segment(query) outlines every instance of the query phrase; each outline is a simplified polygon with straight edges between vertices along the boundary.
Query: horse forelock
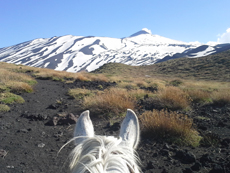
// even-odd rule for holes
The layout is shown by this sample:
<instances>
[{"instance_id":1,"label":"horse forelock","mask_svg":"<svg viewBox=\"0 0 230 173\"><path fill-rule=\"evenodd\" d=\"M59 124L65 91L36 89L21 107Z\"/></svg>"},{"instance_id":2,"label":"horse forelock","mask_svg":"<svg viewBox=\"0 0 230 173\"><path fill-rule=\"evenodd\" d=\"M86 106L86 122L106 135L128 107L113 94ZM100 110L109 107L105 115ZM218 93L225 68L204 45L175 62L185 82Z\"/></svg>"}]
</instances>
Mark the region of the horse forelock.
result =
<instances>
[{"instance_id":1,"label":"horse forelock","mask_svg":"<svg viewBox=\"0 0 230 173\"><path fill-rule=\"evenodd\" d=\"M104 136L93 136L95 137L88 138L76 145L76 146L73 150L70 155L71 160L70 167L73 173L83 173L87 172L94 173L107 173L105 172L112 173L139 173L140 171L139 167L137 164L139 161L135 151L131 148L125 145L121 138L118 139L112 136L108 137Z\"/></svg>"}]
</instances>

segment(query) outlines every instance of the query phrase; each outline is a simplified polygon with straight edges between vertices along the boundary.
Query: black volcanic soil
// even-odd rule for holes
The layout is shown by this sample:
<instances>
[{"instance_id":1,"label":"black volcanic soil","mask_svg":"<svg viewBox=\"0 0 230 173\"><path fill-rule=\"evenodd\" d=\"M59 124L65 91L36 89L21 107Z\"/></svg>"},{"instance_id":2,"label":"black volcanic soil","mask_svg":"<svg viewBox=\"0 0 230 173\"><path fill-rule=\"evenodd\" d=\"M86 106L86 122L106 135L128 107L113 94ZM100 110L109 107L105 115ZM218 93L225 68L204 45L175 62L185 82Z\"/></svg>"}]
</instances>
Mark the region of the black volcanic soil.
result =
<instances>
[{"instance_id":1,"label":"black volcanic soil","mask_svg":"<svg viewBox=\"0 0 230 173\"><path fill-rule=\"evenodd\" d=\"M72 99L66 94L69 88L78 87L83 87L91 89L100 89L99 84L105 88L115 84L114 83L92 82L82 82L78 81L73 84L66 84L59 82L44 80L36 80L39 82L35 87L35 92L22 94L22 96L25 100L25 104L19 104L11 105L11 110L7 113L0 113L0 173L32 173L30 172L58 173L69 172L68 165L68 155L73 148L73 143L68 145L58 153L59 149L72 137L74 122L72 119L65 119L60 117L71 114L78 115L82 112L81 103ZM218 106L211 105L207 106L194 106L194 111L189 113L190 117L194 118L194 122L201 134L206 137L206 141L200 146L195 148L191 147L182 147L167 143L146 138L142 134L140 144L137 150L142 163L141 167L143 172L165 173L169 172L174 173L208 172L215 173L226 173L230 172L230 106ZM92 118L96 133L99 135L118 135L120 123L123 119L119 119L111 127L108 120L98 118ZM144 109L151 109L150 103L146 100L142 102ZM143 110L136 110L137 115Z\"/></svg>"}]
</instances>

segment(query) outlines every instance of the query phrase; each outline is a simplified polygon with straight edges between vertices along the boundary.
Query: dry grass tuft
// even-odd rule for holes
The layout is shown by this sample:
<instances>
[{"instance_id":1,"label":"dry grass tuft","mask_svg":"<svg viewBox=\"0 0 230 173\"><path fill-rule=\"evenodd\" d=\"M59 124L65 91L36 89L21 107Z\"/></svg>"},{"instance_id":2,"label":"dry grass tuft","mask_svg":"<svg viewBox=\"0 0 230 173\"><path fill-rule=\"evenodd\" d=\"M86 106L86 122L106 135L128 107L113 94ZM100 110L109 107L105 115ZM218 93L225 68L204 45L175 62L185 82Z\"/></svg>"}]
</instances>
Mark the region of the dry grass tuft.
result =
<instances>
[{"instance_id":1,"label":"dry grass tuft","mask_svg":"<svg viewBox=\"0 0 230 173\"><path fill-rule=\"evenodd\" d=\"M157 111L159 110L154 110L151 112L152 111L147 111L143 113L140 117L141 122L143 126L143 129L145 134L155 138L159 138L165 140L169 142L173 142L179 144L185 145L198 146L201 139L201 138L196 130L192 128L193 120L182 114L178 114L175 112L169 112L165 110Z\"/></svg>"},{"instance_id":2,"label":"dry grass tuft","mask_svg":"<svg viewBox=\"0 0 230 173\"><path fill-rule=\"evenodd\" d=\"M32 86L30 86L36 83L36 82L33 78L26 74L22 73L18 73L11 71L10 71L6 69L0 69L0 88L6 88L3 90L11 90L9 91L17 93L28 92L32 92L33 90Z\"/></svg>"},{"instance_id":3,"label":"dry grass tuft","mask_svg":"<svg viewBox=\"0 0 230 173\"><path fill-rule=\"evenodd\" d=\"M43 79L49 79L53 80L64 81L64 79L72 79L76 76L75 75L74 73L70 73L63 71L56 71L51 69L43 68L39 68L39 70L35 73L34 74L35 77Z\"/></svg>"},{"instance_id":4,"label":"dry grass tuft","mask_svg":"<svg viewBox=\"0 0 230 173\"><path fill-rule=\"evenodd\" d=\"M162 80L163 79L153 78L142 78L126 77L126 78L119 76L112 76L108 78L111 81L115 81L118 85L118 87L122 88L131 89L146 88L150 87L157 88L165 88L166 81Z\"/></svg>"},{"instance_id":5,"label":"dry grass tuft","mask_svg":"<svg viewBox=\"0 0 230 173\"><path fill-rule=\"evenodd\" d=\"M183 81L179 79L173 79L175 80L171 80L168 84L170 86L178 86L184 83L183 82Z\"/></svg>"},{"instance_id":6,"label":"dry grass tuft","mask_svg":"<svg viewBox=\"0 0 230 173\"><path fill-rule=\"evenodd\" d=\"M18 65L11 63L0 62L0 69L8 69L6 70L18 73L25 73L36 72L38 68L27 66L22 65Z\"/></svg>"},{"instance_id":7,"label":"dry grass tuft","mask_svg":"<svg viewBox=\"0 0 230 173\"><path fill-rule=\"evenodd\" d=\"M69 95L75 99L82 99L84 97L89 96L93 96L94 94L91 90L78 88L74 88L76 89L69 89L68 94Z\"/></svg>"},{"instance_id":8,"label":"dry grass tuft","mask_svg":"<svg viewBox=\"0 0 230 173\"><path fill-rule=\"evenodd\" d=\"M87 73L80 72L79 74L78 72L75 78L75 80L85 81L89 81L91 80L87 77L89 76L85 74Z\"/></svg>"},{"instance_id":9,"label":"dry grass tuft","mask_svg":"<svg viewBox=\"0 0 230 173\"><path fill-rule=\"evenodd\" d=\"M197 90L199 89L205 91L210 91L210 92L215 90L218 89L228 88L230 87L230 83L229 82L225 82L209 81L205 81L199 80L201 81L188 80L184 80L183 84L181 85L184 85L179 87L187 89L193 89Z\"/></svg>"},{"instance_id":10,"label":"dry grass tuft","mask_svg":"<svg viewBox=\"0 0 230 173\"><path fill-rule=\"evenodd\" d=\"M133 98L138 100L143 99L146 97L154 97L155 95L155 94L149 91L144 90L140 89L134 89L136 90L131 90L127 91L131 98Z\"/></svg>"},{"instance_id":11,"label":"dry grass tuft","mask_svg":"<svg viewBox=\"0 0 230 173\"><path fill-rule=\"evenodd\" d=\"M133 83L130 81L118 81L118 87L121 88L128 89L129 90L134 89L138 89L138 86L134 83Z\"/></svg>"},{"instance_id":12,"label":"dry grass tuft","mask_svg":"<svg viewBox=\"0 0 230 173\"><path fill-rule=\"evenodd\" d=\"M34 81L34 79L28 75L23 73L18 73L4 69L0 69L0 78L1 82L6 83L9 81L15 81L28 82L28 83L32 81Z\"/></svg>"},{"instance_id":13,"label":"dry grass tuft","mask_svg":"<svg viewBox=\"0 0 230 173\"><path fill-rule=\"evenodd\" d=\"M4 104L0 104L0 112L8 112L10 109L10 107Z\"/></svg>"},{"instance_id":14,"label":"dry grass tuft","mask_svg":"<svg viewBox=\"0 0 230 173\"><path fill-rule=\"evenodd\" d=\"M211 99L212 97L213 104L220 105L230 104L230 88L226 88L224 89L220 89L222 90L214 91L211 95Z\"/></svg>"},{"instance_id":15,"label":"dry grass tuft","mask_svg":"<svg viewBox=\"0 0 230 173\"><path fill-rule=\"evenodd\" d=\"M33 90L32 86L27 83L21 82L9 82L7 85L10 89L11 92L16 93L20 93L25 92L29 93L33 92Z\"/></svg>"},{"instance_id":16,"label":"dry grass tuft","mask_svg":"<svg viewBox=\"0 0 230 173\"><path fill-rule=\"evenodd\" d=\"M89 109L90 109L90 111L95 113L98 115L103 115L110 116L114 115L121 116L122 113L126 111L127 108L134 109L136 100L135 99L130 97L127 91L128 90L116 88L109 88L111 89L107 89L103 92L101 92L96 95L95 95L93 99L92 98L91 96L85 97L83 103L84 108Z\"/></svg>"},{"instance_id":17,"label":"dry grass tuft","mask_svg":"<svg viewBox=\"0 0 230 173\"><path fill-rule=\"evenodd\" d=\"M133 81L138 87L148 87L148 83L142 79L138 79Z\"/></svg>"},{"instance_id":18,"label":"dry grass tuft","mask_svg":"<svg viewBox=\"0 0 230 173\"><path fill-rule=\"evenodd\" d=\"M192 102L197 103L210 103L211 101L211 92L205 90L197 89L190 89L186 91L186 92L192 100Z\"/></svg>"},{"instance_id":19,"label":"dry grass tuft","mask_svg":"<svg viewBox=\"0 0 230 173\"><path fill-rule=\"evenodd\" d=\"M106 75L100 74L93 74L86 72L70 73L72 72L60 71L53 70L51 69L41 68L35 73L34 74L35 77L43 79L49 79L59 81L71 81L75 80L86 81L108 81L107 77L104 76Z\"/></svg>"},{"instance_id":20,"label":"dry grass tuft","mask_svg":"<svg viewBox=\"0 0 230 173\"><path fill-rule=\"evenodd\" d=\"M87 77L92 81L99 81L108 82L109 81L107 77L103 74L98 74L86 73L90 76Z\"/></svg>"},{"instance_id":21,"label":"dry grass tuft","mask_svg":"<svg viewBox=\"0 0 230 173\"><path fill-rule=\"evenodd\" d=\"M162 78L159 78L156 77L152 78L146 78L145 80L148 84L147 88L148 87L155 87L159 89L162 88L162 89L166 87L165 86L167 83L167 81Z\"/></svg>"},{"instance_id":22,"label":"dry grass tuft","mask_svg":"<svg viewBox=\"0 0 230 173\"><path fill-rule=\"evenodd\" d=\"M177 87L169 86L162 89L161 88L158 92L157 97L162 105L163 105L167 108L172 109L170 110L187 109L189 108L190 101L188 95L184 91Z\"/></svg>"}]
</instances>

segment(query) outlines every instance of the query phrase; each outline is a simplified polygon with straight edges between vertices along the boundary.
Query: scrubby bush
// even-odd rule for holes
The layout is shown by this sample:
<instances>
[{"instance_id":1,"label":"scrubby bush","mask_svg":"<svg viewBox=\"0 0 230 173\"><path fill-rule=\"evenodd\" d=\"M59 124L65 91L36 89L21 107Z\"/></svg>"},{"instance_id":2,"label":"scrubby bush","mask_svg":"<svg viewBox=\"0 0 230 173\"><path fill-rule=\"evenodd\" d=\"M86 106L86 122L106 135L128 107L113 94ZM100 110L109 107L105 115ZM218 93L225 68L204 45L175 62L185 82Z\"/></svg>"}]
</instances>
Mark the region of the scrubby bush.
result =
<instances>
[{"instance_id":1,"label":"scrubby bush","mask_svg":"<svg viewBox=\"0 0 230 173\"><path fill-rule=\"evenodd\" d=\"M5 92L6 90L10 90L12 92L17 93L28 92L32 92L33 90L32 85L36 84L36 80L35 80L30 76L26 74L22 73L18 73L11 71L10 71L6 69L0 69L0 79L1 83L0 84L0 88L4 88Z\"/></svg>"},{"instance_id":2,"label":"scrubby bush","mask_svg":"<svg viewBox=\"0 0 230 173\"><path fill-rule=\"evenodd\" d=\"M29 93L33 92L33 90L32 86L27 83L21 82L12 82L8 84L9 87L11 92L16 93L22 93L26 92Z\"/></svg>"},{"instance_id":3,"label":"scrubby bush","mask_svg":"<svg viewBox=\"0 0 230 173\"><path fill-rule=\"evenodd\" d=\"M109 116L114 115L121 116L121 113L125 112L127 108L134 109L136 100L133 98L131 98L127 91L128 90L117 88L109 88L111 89L107 89L103 92L100 92L96 94L93 98L91 96L85 97L84 98L83 105L85 109L90 109L91 112L93 112L98 115L102 115Z\"/></svg>"},{"instance_id":4,"label":"scrubby bush","mask_svg":"<svg viewBox=\"0 0 230 173\"><path fill-rule=\"evenodd\" d=\"M224 89L223 89L215 91L211 94L211 99L212 97L213 104L219 105L223 105L230 104L230 89L228 88Z\"/></svg>"},{"instance_id":5,"label":"scrubby bush","mask_svg":"<svg viewBox=\"0 0 230 173\"><path fill-rule=\"evenodd\" d=\"M167 108L171 110L186 109L188 109L190 104L190 99L186 93L184 91L177 87L170 86L168 87L163 88L165 89L160 89L158 92L157 97L163 106L164 104L165 108Z\"/></svg>"},{"instance_id":6,"label":"scrubby bush","mask_svg":"<svg viewBox=\"0 0 230 173\"><path fill-rule=\"evenodd\" d=\"M143 113L140 117L141 122L143 126L143 130L144 134L145 134L156 139L159 139L179 144L184 145L198 146L201 139L201 138L196 130L192 127L193 123L193 120L189 118L185 115L176 113L177 112L169 112L166 110L157 111L159 110L154 110L152 111L147 111Z\"/></svg>"},{"instance_id":7,"label":"scrubby bush","mask_svg":"<svg viewBox=\"0 0 230 173\"><path fill-rule=\"evenodd\" d=\"M210 103L212 101L211 98L211 92L200 89L190 89L185 92L189 95L189 98L190 96L192 102L195 103L201 103L205 104L206 103Z\"/></svg>"}]
</instances>

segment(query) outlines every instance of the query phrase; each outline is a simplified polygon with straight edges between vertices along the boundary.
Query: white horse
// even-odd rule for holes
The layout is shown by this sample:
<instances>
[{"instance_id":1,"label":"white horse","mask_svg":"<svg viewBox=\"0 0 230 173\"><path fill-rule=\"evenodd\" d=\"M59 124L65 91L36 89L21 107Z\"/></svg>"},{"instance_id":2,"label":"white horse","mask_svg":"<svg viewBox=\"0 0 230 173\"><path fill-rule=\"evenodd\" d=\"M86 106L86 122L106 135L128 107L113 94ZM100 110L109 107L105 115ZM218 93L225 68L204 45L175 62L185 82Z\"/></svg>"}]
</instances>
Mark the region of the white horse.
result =
<instances>
[{"instance_id":1,"label":"white horse","mask_svg":"<svg viewBox=\"0 0 230 173\"><path fill-rule=\"evenodd\" d=\"M129 173L140 173L141 171L138 165L140 163L135 151L139 141L139 137L140 133L138 119L134 112L128 108L126 116L121 125L120 134L118 139L112 136L98 136L94 134L94 128L91 120L89 116L89 111L84 111L80 116L76 124L74 132L74 138L70 141L74 140L76 145L70 155L71 162L70 167L72 173Z\"/></svg>"}]
</instances>

